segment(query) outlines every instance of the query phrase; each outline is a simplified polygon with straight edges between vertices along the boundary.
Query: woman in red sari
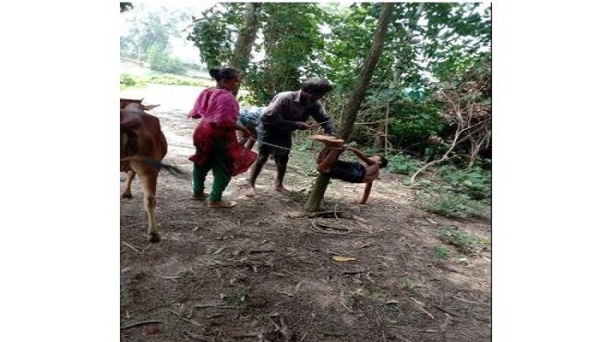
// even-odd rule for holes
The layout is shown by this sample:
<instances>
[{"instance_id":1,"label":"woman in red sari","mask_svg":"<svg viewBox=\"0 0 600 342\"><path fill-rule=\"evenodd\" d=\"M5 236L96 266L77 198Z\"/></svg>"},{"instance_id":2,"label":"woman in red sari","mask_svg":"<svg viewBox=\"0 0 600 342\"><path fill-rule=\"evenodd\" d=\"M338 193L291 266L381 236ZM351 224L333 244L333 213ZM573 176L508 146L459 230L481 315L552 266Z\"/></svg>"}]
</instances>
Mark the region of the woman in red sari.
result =
<instances>
[{"instance_id":1,"label":"woman in red sari","mask_svg":"<svg viewBox=\"0 0 600 342\"><path fill-rule=\"evenodd\" d=\"M200 200L208 199L208 206L215 208L229 208L236 205L236 201L223 201L222 194L232 177L246 171L256 159L257 154L238 143L235 131L240 129L249 135L248 129L237 123L239 116L239 105L235 96L239 89L241 81L241 73L237 69L231 68L210 69L209 73L216 81L218 85L203 90L198 97L194 107L188 114L188 118L201 119L193 134L193 142L197 152L189 158L194 164L192 173L193 199ZM206 176L211 169L214 177L212 189L210 196L204 192L204 184Z\"/></svg>"}]
</instances>

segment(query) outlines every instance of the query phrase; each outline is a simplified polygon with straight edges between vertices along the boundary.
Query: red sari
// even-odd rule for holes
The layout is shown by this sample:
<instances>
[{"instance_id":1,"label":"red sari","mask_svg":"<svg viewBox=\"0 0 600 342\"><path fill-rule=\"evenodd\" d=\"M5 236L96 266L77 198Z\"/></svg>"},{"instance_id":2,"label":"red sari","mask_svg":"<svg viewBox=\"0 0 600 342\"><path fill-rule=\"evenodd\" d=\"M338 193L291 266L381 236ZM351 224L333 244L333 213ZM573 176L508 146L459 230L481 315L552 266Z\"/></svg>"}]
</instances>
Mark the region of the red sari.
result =
<instances>
[{"instance_id":1,"label":"red sari","mask_svg":"<svg viewBox=\"0 0 600 342\"><path fill-rule=\"evenodd\" d=\"M212 148L212 143L215 139L224 138L226 142L230 175L232 177L244 172L253 164L257 157L256 153L246 148L238 142L235 132L236 123L239 117L239 105L233 94L229 91L224 89L208 88L201 92L197 99L194 108L188 113L188 118L201 118L200 122L193 133L193 142L197 152L188 159L199 166L206 164Z\"/></svg>"}]
</instances>

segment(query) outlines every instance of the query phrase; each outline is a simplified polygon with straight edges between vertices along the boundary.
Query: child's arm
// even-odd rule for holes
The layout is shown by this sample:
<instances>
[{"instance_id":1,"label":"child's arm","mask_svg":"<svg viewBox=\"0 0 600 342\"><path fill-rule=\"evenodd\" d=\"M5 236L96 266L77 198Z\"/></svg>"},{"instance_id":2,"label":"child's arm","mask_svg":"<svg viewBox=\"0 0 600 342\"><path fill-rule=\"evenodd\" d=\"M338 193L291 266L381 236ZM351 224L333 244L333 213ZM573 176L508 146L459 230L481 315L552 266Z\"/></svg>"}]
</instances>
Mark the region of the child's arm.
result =
<instances>
[{"instance_id":1,"label":"child's arm","mask_svg":"<svg viewBox=\"0 0 600 342\"><path fill-rule=\"evenodd\" d=\"M372 182L367 182L369 183L366 183L362 198L361 199L359 203L362 204L366 204L368 197L369 197L372 186Z\"/></svg>"},{"instance_id":2,"label":"child's arm","mask_svg":"<svg viewBox=\"0 0 600 342\"><path fill-rule=\"evenodd\" d=\"M345 149L350 150L355 153L356 156L358 157L368 165L374 165L377 163L368 157L370 156L368 156L361 151L353 147L346 145L345 144Z\"/></svg>"}]
</instances>

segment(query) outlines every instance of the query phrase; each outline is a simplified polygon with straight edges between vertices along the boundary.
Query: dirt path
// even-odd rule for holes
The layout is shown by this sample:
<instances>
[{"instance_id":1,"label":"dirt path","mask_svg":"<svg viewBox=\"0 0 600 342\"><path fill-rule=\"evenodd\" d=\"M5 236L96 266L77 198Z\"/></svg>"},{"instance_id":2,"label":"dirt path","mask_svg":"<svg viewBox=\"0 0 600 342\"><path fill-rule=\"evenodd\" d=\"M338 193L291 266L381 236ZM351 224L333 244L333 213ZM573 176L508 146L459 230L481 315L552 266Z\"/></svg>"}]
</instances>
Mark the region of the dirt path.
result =
<instances>
[{"instance_id":1,"label":"dirt path","mask_svg":"<svg viewBox=\"0 0 600 342\"><path fill-rule=\"evenodd\" d=\"M157 244L148 244L145 235L145 220L139 183L134 181L134 199L121 199L121 341L491 341L490 245L467 252L446 246L461 258L440 258L436 253L436 246L444 245L439 236L440 227L453 227L481 239L491 240L491 229L489 220L451 220L422 211L418 208L411 190L402 185L403 176L386 173L374 185L369 203L363 206L354 203L362 191L362 186L333 181L326 192L326 206L336 213L330 218L311 217L301 210L315 175L310 167L311 151L293 151L285 184L294 192L288 197L272 190L274 167L269 161L258 180L259 197L251 200L242 195L246 174L235 177L225 194L225 198L238 200L238 206L228 210L211 209L191 200L191 181L163 174L159 178L157 217L163 240ZM200 88L151 85L147 89L122 92L122 97L144 97L147 104L160 103L152 112L159 117L169 144L168 161L190 171L191 135L196 123L185 118Z\"/></svg>"}]
</instances>

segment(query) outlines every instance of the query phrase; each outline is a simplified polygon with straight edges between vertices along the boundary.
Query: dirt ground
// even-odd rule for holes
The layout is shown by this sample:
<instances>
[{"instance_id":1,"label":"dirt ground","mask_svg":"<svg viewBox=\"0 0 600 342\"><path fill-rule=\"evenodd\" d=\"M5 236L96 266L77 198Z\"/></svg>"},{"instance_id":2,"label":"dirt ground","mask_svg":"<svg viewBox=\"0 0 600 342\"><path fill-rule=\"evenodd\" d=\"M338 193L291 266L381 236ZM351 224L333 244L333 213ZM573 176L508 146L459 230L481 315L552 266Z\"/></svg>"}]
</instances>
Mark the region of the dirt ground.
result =
<instances>
[{"instance_id":1,"label":"dirt ground","mask_svg":"<svg viewBox=\"0 0 600 342\"><path fill-rule=\"evenodd\" d=\"M191 199L191 180L175 177L165 172L159 176L156 213L162 240L154 245L146 240L146 219L139 180L134 180L133 199L121 199L120 300L121 341L446 341L491 341L491 244L467 252L445 244L450 251L463 258L439 258L434 247L444 245L438 234L441 227L454 227L475 237L491 240L491 222L487 220L452 220L422 211L410 189L403 185L404 176L385 173L374 183L371 197L366 205L355 204L364 185L332 181L325 196L325 208L333 213L327 218L304 213L303 206L316 174L308 164L318 151L293 151L285 184L293 193L287 196L272 190L275 168L272 162L267 163L257 182L258 197L250 199L243 195L247 173L234 177L223 198L236 200L239 205L230 209L212 209ZM144 103L162 105L150 112L159 117L169 144L169 152L164 161L191 172L191 134L196 122L185 118L200 88L151 85L148 89L122 92L121 97L145 97ZM213 180L209 175L207 190Z\"/></svg>"}]
</instances>

